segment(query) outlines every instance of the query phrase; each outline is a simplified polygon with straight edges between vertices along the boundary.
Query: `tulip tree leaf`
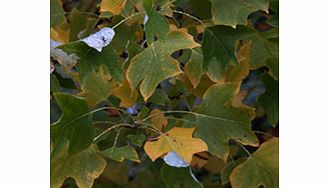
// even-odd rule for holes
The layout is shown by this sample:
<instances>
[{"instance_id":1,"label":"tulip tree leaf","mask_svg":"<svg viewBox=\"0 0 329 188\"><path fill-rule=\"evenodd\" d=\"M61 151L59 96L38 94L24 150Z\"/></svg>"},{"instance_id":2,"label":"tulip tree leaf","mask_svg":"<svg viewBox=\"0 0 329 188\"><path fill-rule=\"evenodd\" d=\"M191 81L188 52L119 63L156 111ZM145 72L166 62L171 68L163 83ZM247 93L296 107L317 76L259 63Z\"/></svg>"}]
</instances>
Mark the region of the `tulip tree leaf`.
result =
<instances>
[{"instance_id":1,"label":"tulip tree leaf","mask_svg":"<svg viewBox=\"0 0 329 188\"><path fill-rule=\"evenodd\" d=\"M194 109L196 120L197 129L195 133L195 137L200 138L207 143L210 153L224 160L228 157L229 151L228 143L231 138L245 145L258 146L258 140L251 129L251 122L255 115L254 110L246 106L242 105L239 107L232 106L230 103L234 96L234 95L238 93L240 84L238 83L224 83L222 84L216 84L210 87L203 96L203 101L200 106L198 106Z\"/></svg>"},{"instance_id":2,"label":"tulip tree leaf","mask_svg":"<svg viewBox=\"0 0 329 188\"><path fill-rule=\"evenodd\" d=\"M105 65L108 69L111 76L115 81L120 83L123 79L123 72L118 55L116 53L112 48L111 45L103 48L101 52L99 52L95 49L90 47L82 41L78 41L80 42L75 42L66 44L58 47L68 54L75 54L79 58L77 61L77 70L80 75L80 79L83 83L90 71L94 70L98 71L98 70L101 65Z\"/></svg>"},{"instance_id":3,"label":"tulip tree leaf","mask_svg":"<svg viewBox=\"0 0 329 188\"><path fill-rule=\"evenodd\" d=\"M235 29L225 26L212 26L214 27L209 27L205 29L203 42L202 47L204 58L204 68L211 80L215 81L219 81L221 76L220 72L224 69L229 62L233 64L238 65L238 60L237 60L235 48L237 40L240 40L252 35L253 31L246 27L240 26Z\"/></svg>"},{"instance_id":4,"label":"tulip tree leaf","mask_svg":"<svg viewBox=\"0 0 329 188\"><path fill-rule=\"evenodd\" d=\"M251 155L245 162L235 168L230 176L230 180L233 188L243 188L248 187L253 188L257 188L262 185L266 188L275 188L279 187L279 138L274 137L261 145L256 152Z\"/></svg>"},{"instance_id":5,"label":"tulip tree leaf","mask_svg":"<svg viewBox=\"0 0 329 188\"><path fill-rule=\"evenodd\" d=\"M261 78L266 88L266 89L265 93L261 95L258 99L258 103L262 106L265 111L266 112L268 121L275 127L279 119L279 85L278 81L277 81L267 74L263 74Z\"/></svg>"},{"instance_id":6,"label":"tulip tree leaf","mask_svg":"<svg viewBox=\"0 0 329 188\"><path fill-rule=\"evenodd\" d=\"M203 188L203 186L196 178L192 172L190 167L183 168L179 168L171 167L167 165L164 164L161 169L161 175L165 182L168 188Z\"/></svg>"},{"instance_id":7,"label":"tulip tree leaf","mask_svg":"<svg viewBox=\"0 0 329 188\"><path fill-rule=\"evenodd\" d=\"M112 147L105 150L101 152L104 157L113 159L114 160L121 162L126 159L129 160L134 161L139 163L140 161L138 155L136 151L133 147L129 146L125 146L123 147Z\"/></svg>"},{"instance_id":8,"label":"tulip tree leaf","mask_svg":"<svg viewBox=\"0 0 329 188\"><path fill-rule=\"evenodd\" d=\"M135 89L141 81L140 87L140 91L145 101L152 95L155 90L157 85L162 81L168 78L178 75L182 72L177 61L171 57L171 54L176 51L182 49L198 47L199 45L198 43L194 42L193 38L188 34L184 32L180 31L172 31L166 35L166 39L160 39L152 44L146 49L137 55L132 59L127 71L127 78L132 88Z\"/></svg>"},{"instance_id":9,"label":"tulip tree leaf","mask_svg":"<svg viewBox=\"0 0 329 188\"><path fill-rule=\"evenodd\" d=\"M166 37L166 35L169 31L169 26L165 17L160 14L159 12L152 8L147 14L148 19L145 26L145 31L147 43L149 44L153 43L155 39L162 39Z\"/></svg>"},{"instance_id":10,"label":"tulip tree leaf","mask_svg":"<svg viewBox=\"0 0 329 188\"><path fill-rule=\"evenodd\" d=\"M97 74L94 70L88 74L85 81L82 85L82 92L78 93L78 95L87 99L87 102L89 106L94 106L100 102L106 100L108 100L107 99L111 93L112 85L108 78L105 74L103 69L102 66Z\"/></svg>"},{"instance_id":11,"label":"tulip tree leaf","mask_svg":"<svg viewBox=\"0 0 329 188\"><path fill-rule=\"evenodd\" d=\"M246 25L249 14L258 10L262 10L266 12L268 12L268 10L269 4L267 0L211 0L212 2L212 10L213 20L216 25L225 25L230 26L234 28L239 24L240 25Z\"/></svg>"},{"instance_id":12,"label":"tulip tree leaf","mask_svg":"<svg viewBox=\"0 0 329 188\"><path fill-rule=\"evenodd\" d=\"M172 151L178 154L185 162L190 163L192 159L193 154L204 151L208 150L206 143L200 139L191 137L195 128L184 128L174 127L174 128L154 139L149 140L145 143L144 148L145 151L152 161L156 160L159 157Z\"/></svg>"},{"instance_id":13,"label":"tulip tree leaf","mask_svg":"<svg viewBox=\"0 0 329 188\"><path fill-rule=\"evenodd\" d=\"M95 145L91 145L89 148L71 156L67 157L67 150L62 150L61 154L50 162L50 188L59 188L63 185L64 180L70 177L74 179L79 188L91 188L95 179L98 178L103 171L106 165L106 160L102 158L102 156L98 153L98 149Z\"/></svg>"},{"instance_id":14,"label":"tulip tree leaf","mask_svg":"<svg viewBox=\"0 0 329 188\"><path fill-rule=\"evenodd\" d=\"M62 112L61 118L56 122L51 125L51 139L53 147L52 151L52 155L57 155L64 147L68 140L69 141L68 152L69 155L72 155L81 151L89 147L93 140L94 134L92 124L92 117L88 108L86 100L69 94L61 93L53 93L54 97Z\"/></svg>"}]
</instances>

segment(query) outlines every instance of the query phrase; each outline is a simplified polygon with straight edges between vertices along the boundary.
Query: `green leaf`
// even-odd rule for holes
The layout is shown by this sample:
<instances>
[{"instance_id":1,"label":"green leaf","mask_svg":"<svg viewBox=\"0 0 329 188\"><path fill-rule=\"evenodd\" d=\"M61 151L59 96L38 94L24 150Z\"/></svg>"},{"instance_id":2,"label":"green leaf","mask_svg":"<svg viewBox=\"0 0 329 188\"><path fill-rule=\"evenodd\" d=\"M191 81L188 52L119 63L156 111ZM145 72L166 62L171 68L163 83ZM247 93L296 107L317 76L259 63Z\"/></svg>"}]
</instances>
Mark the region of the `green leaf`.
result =
<instances>
[{"instance_id":1,"label":"green leaf","mask_svg":"<svg viewBox=\"0 0 329 188\"><path fill-rule=\"evenodd\" d=\"M69 157L67 155L67 150L62 150L59 156L54 159L50 161L50 188L60 188L66 178L71 177L75 179L75 181L79 188L91 188L95 179L98 178L103 171L106 165L106 160L102 158L102 157L98 152L96 145L91 145L88 149L76 154Z\"/></svg>"},{"instance_id":2,"label":"green leaf","mask_svg":"<svg viewBox=\"0 0 329 188\"><path fill-rule=\"evenodd\" d=\"M55 27L59 25L64 22L65 22L65 13L62 7L62 2L59 0L51 0L50 3L50 25L51 27Z\"/></svg>"},{"instance_id":3,"label":"green leaf","mask_svg":"<svg viewBox=\"0 0 329 188\"><path fill-rule=\"evenodd\" d=\"M64 51L69 54L74 54L79 57L77 65L77 70L79 74L80 79L83 83L89 73L94 70L98 70L101 65L105 65L108 69L111 76L117 83L121 83L124 78L123 76L123 72L119 57L113 49L111 45L103 48L101 52L99 52L95 49L90 47L82 41L78 41L80 42L75 42L66 44L58 47Z\"/></svg>"},{"instance_id":4,"label":"green leaf","mask_svg":"<svg viewBox=\"0 0 329 188\"><path fill-rule=\"evenodd\" d=\"M52 152L53 156L57 155L60 150L63 150L67 142L69 141L68 152L69 155L72 155L81 151L89 147L93 140L94 136L92 124L92 116L90 113L86 100L69 94L61 93L53 93L54 97L62 112L61 118L56 122L51 125L51 139L53 147Z\"/></svg>"},{"instance_id":5,"label":"green leaf","mask_svg":"<svg viewBox=\"0 0 329 188\"><path fill-rule=\"evenodd\" d=\"M192 172L192 171L190 167L182 168L178 168L169 166L165 164L164 164L161 169L161 175L166 184L168 188L203 188L203 186L196 178Z\"/></svg>"},{"instance_id":6,"label":"green leaf","mask_svg":"<svg viewBox=\"0 0 329 188\"><path fill-rule=\"evenodd\" d=\"M236 42L240 40L250 41L252 42L250 52L250 69L254 70L264 66L266 66L270 69L270 73L274 78L278 80L278 37L277 39L278 29L268 31L263 33L259 33L252 29L245 26L239 26L235 29L227 26L213 26L205 29L203 42L202 47L204 58L204 67L205 71L209 77L212 81L217 82L221 79L223 72L227 65L229 63L237 65L239 64L238 59L236 55Z\"/></svg>"},{"instance_id":7,"label":"green leaf","mask_svg":"<svg viewBox=\"0 0 329 188\"><path fill-rule=\"evenodd\" d=\"M160 39L164 39L169 31L169 26L165 17L160 14L159 12L152 8L151 10L147 12L148 20L145 26L145 30L146 38L147 42L149 45L154 42L155 38Z\"/></svg>"},{"instance_id":8,"label":"green leaf","mask_svg":"<svg viewBox=\"0 0 329 188\"><path fill-rule=\"evenodd\" d=\"M272 29L263 33L256 33L251 37L250 38L252 41L252 47L250 51L250 68L253 70L257 69L261 67L266 66L268 67L270 71L269 72L271 76L277 80L279 80L279 41L277 36L278 34L278 30L276 29ZM270 35L266 34L270 33Z\"/></svg>"},{"instance_id":9,"label":"green leaf","mask_svg":"<svg viewBox=\"0 0 329 188\"><path fill-rule=\"evenodd\" d=\"M233 188L257 188L262 185L266 188L279 188L279 155L278 157L279 149L279 139L275 137L262 144L257 151L250 156L246 161L234 169L230 176L230 180Z\"/></svg>"},{"instance_id":10,"label":"green leaf","mask_svg":"<svg viewBox=\"0 0 329 188\"><path fill-rule=\"evenodd\" d=\"M75 8L74 7L70 13L69 18L69 26L70 30L69 37L69 41L75 41L81 38L77 35L86 28L87 24L87 16L85 15L81 12Z\"/></svg>"},{"instance_id":11,"label":"green leaf","mask_svg":"<svg viewBox=\"0 0 329 188\"><path fill-rule=\"evenodd\" d=\"M210 153L224 160L225 161L229 153L228 143L231 138L245 145L258 146L258 140L251 129L251 122L255 115L254 110L246 106L242 105L240 107L236 107L231 104L231 100L233 99L234 95L238 93L240 85L239 83L224 83L222 84L216 84L210 87L203 96L203 101L200 106L197 107L193 110L196 116L197 129L195 133L195 136L202 139L207 143Z\"/></svg>"},{"instance_id":12,"label":"green leaf","mask_svg":"<svg viewBox=\"0 0 329 188\"><path fill-rule=\"evenodd\" d=\"M210 78L212 80L216 82L220 80L221 73L229 62L233 64L238 65L238 61L236 56L236 52L235 48L237 40L241 40L246 38L254 34L253 30L247 27L239 26L235 29L227 26L216 26L212 27L205 28L202 47L204 58L204 67L206 72Z\"/></svg>"},{"instance_id":13,"label":"green leaf","mask_svg":"<svg viewBox=\"0 0 329 188\"><path fill-rule=\"evenodd\" d=\"M104 157L113 159L114 160L121 162L125 160L125 159L133 161L140 163L140 161L138 155L136 151L133 147L126 145L128 146L120 147L112 147L105 150L101 152Z\"/></svg>"},{"instance_id":14,"label":"green leaf","mask_svg":"<svg viewBox=\"0 0 329 188\"><path fill-rule=\"evenodd\" d=\"M162 81L168 78L178 75L182 72L177 61L171 57L172 53L178 50L188 48L194 48L200 45L193 41L193 37L186 33L181 31L172 31L166 35L165 39L160 39L152 44L146 49L132 59L131 63L127 71L127 78L132 88L135 89L141 81L140 87L140 91L145 101L152 95L155 90L157 85Z\"/></svg>"},{"instance_id":15,"label":"green leaf","mask_svg":"<svg viewBox=\"0 0 329 188\"><path fill-rule=\"evenodd\" d=\"M95 71L90 72L87 76L85 81L82 85L82 92L78 93L78 97L79 96L86 98L89 106L94 106L103 101L107 99L111 93L112 85L108 78L105 74L103 69L102 66L97 74Z\"/></svg>"},{"instance_id":16,"label":"green leaf","mask_svg":"<svg viewBox=\"0 0 329 188\"><path fill-rule=\"evenodd\" d=\"M167 101L169 100L168 97L168 96L165 91L164 91L160 89L156 89L152 96L148 99L148 102L165 106Z\"/></svg>"},{"instance_id":17,"label":"green leaf","mask_svg":"<svg viewBox=\"0 0 329 188\"><path fill-rule=\"evenodd\" d=\"M126 136L133 144L139 147L142 147L143 144L146 139L146 136L143 134L135 134L137 135L133 134L130 134Z\"/></svg>"},{"instance_id":18,"label":"green leaf","mask_svg":"<svg viewBox=\"0 0 329 188\"><path fill-rule=\"evenodd\" d=\"M198 85L204 72L203 71L203 57L202 52L200 48L196 48L198 49L192 50L190 59L189 59L187 63L184 67L184 70L186 74L194 88Z\"/></svg>"},{"instance_id":19,"label":"green leaf","mask_svg":"<svg viewBox=\"0 0 329 188\"><path fill-rule=\"evenodd\" d=\"M215 0L211 0L212 2L212 10L213 20L216 25L225 25L230 26L234 28L239 24L240 25L246 25L249 14L258 10L262 10L266 12L268 12L268 10L269 4L267 0Z\"/></svg>"},{"instance_id":20,"label":"green leaf","mask_svg":"<svg viewBox=\"0 0 329 188\"><path fill-rule=\"evenodd\" d=\"M54 92L58 92L60 89L60 83L54 74L51 74L50 77L50 91Z\"/></svg>"},{"instance_id":21,"label":"green leaf","mask_svg":"<svg viewBox=\"0 0 329 188\"><path fill-rule=\"evenodd\" d=\"M272 124L274 128L279 120L279 85L278 81L277 81L267 74L262 74L261 78L266 88L266 92L263 94L258 98L258 102L266 112L268 121Z\"/></svg>"}]
</instances>

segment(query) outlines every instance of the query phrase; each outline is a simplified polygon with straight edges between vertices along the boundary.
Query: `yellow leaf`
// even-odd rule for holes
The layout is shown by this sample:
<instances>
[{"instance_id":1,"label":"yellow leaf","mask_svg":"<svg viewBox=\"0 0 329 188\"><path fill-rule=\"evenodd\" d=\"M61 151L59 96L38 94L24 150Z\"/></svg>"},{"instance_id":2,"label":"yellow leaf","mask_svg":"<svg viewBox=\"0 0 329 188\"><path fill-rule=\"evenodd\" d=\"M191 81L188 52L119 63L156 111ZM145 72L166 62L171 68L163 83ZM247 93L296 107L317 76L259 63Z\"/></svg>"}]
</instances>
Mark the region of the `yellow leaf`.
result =
<instances>
[{"instance_id":1,"label":"yellow leaf","mask_svg":"<svg viewBox=\"0 0 329 188\"><path fill-rule=\"evenodd\" d=\"M124 107L127 108L131 106L136 102L138 95L137 91L132 91L127 80L125 79L121 85L112 90L112 94L116 97L117 97L121 100L120 105L120 107Z\"/></svg>"},{"instance_id":2,"label":"yellow leaf","mask_svg":"<svg viewBox=\"0 0 329 188\"><path fill-rule=\"evenodd\" d=\"M164 112L158 109L155 109L150 112L151 122L151 124L160 130L163 130L166 125L167 125L168 121L164 114Z\"/></svg>"},{"instance_id":3,"label":"yellow leaf","mask_svg":"<svg viewBox=\"0 0 329 188\"><path fill-rule=\"evenodd\" d=\"M169 131L165 133L154 139L149 140L145 143L144 148L145 151L152 161L156 160L159 157L167 153L172 151L176 152L179 156L183 158L186 163L191 163L192 158L193 154L208 150L206 143L202 140L197 138L193 138L192 135L195 129L196 128L186 128L174 127Z\"/></svg>"},{"instance_id":4,"label":"yellow leaf","mask_svg":"<svg viewBox=\"0 0 329 188\"><path fill-rule=\"evenodd\" d=\"M119 15L124 7L126 3L127 0L102 0L100 10L100 12L108 12L106 11L110 12L115 15Z\"/></svg>"}]
</instances>

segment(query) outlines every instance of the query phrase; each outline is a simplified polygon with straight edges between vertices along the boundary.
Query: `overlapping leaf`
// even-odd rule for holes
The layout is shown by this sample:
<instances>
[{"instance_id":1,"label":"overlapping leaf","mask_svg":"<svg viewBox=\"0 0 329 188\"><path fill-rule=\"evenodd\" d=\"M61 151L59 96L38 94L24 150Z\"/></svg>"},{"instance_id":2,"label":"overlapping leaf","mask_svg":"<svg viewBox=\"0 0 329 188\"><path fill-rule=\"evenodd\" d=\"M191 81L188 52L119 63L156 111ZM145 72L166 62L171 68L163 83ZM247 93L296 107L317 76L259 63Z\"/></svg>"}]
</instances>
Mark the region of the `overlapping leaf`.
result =
<instances>
[{"instance_id":1,"label":"overlapping leaf","mask_svg":"<svg viewBox=\"0 0 329 188\"><path fill-rule=\"evenodd\" d=\"M108 77L104 72L103 68L101 67L97 74L95 71L90 72L87 76L85 81L82 85L82 92L78 93L78 95L87 99L87 102L89 106L94 106L100 102L106 100L108 100L107 99L111 93L112 85Z\"/></svg>"},{"instance_id":2,"label":"overlapping leaf","mask_svg":"<svg viewBox=\"0 0 329 188\"><path fill-rule=\"evenodd\" d=\"M195 112L197 129L195 133L196 137L200 138L206 142L209 148L209 152L222 159L226 160L229 151L228 144L229 140L233 139L243 144L247 145L258 146L258 140L251 129L251 120L254 118L255 114L254 110L248 107L243 105L239 107L232 106L230 102L234 96L239 90L240 83L225 83L221 84L215 84L208 89L204 95L202 104L194 109Z\"/></svg>"},{"instance_id":3,"label":"overlapping leaf","mask_svg":"<svg viewBox=\"0 0 329 188\"><path fill-rule=\"evenodd\" d=\"M243 188L248 187L253 188L257 188L262 185L266 188L275 188L279 187L279 139L275 137L269 140L260 146L258 150L254 153L243 163L234 169L230 176L230 180L233 188Z\"/></svg>"},{"instance_id":4,"label":"overlapping leaf","mask_svg":"<svg viewBox=\"0 0 329 188\"><path fill-rule=\"evenodd\" d=\"M268 8L269 4L267 0L248 0L250 1L244 0L212 0L212 10L213 20L216 25L225 25L230 26L235 28L238 24L243 25L247 24L247 19L249 15L250 14L258 10L262 10L266 12L268 12Z\"/></svg>"},{"instance_id":5,"label":"overlapping leaf","mask_svg":"<svg viewBox=\"0 0 329 188\"><path fill-rule=\"evenodd\" d=\"M126 159L129 160L137 162L140 162L138 155L136 151L133 147L129 146L126 146L122 147L112 147L105 150L101 152L104 157L113 159L114 160L121 162Z\"/></svg>"},{"instance_id":6,"label":"overlapping leaf","mask_svg":"<svg viewBox=\"0 0 329 188\"><path fill-rule=\"evenodd\" d=\"M59 188L63 185L64 180L70 177L74 179L79 188L91 188L95 179L98 178L103 171L106 165L106 162L98 152L96 145L91 145L89 148L71 156L67 156L67 148L63 149L59 155L55 158L51 160L50 177L50 188Z\"/></svg>"},{"instance_id":7,"label":"overlapping leaf","mask_svg":"<svg viewBox=\"0 0 329 188\"><path fill-rule=\"evenodd\" d=\"M199 46L195 41L194 43L192 36L184 32L178 31L173 31L168 33L164 39L160 39L152 44L146 49L142 52L133 58L129 67L127 71L127 78L132 88L135 89L141 81L140 87L140 91L145 100L146 100L152 95L155 90L156 86L162 81L166 79L182 73L182 72L177 61L170 56L174 52L181 49L192 48Z\"/></svg>"},{"instance_id":8,"label":"overlapping leaf","mask_svg":"<svg viewBox=\"0 0 329 188\"><path fill-rule=\"evenodd\" d=\"M61 117L58 121L51 125L52 154L54 156L63 150L69 140L68 150L68 154L72 155L81 151L88 148L93 141L94 135L92 124L92 117L89 111L86 100L69 94L61 93L54 93L55 100L61 109L62 113Z\"/></svg>"},{"instance_id":9,"label":"overlapping leaf","mask_svg":"<svg viewBox=\"0 0 329 188\"><path fill-rule=\"evenodd\" d=\"M162 134L158 137L147 141L144 146L144 150L153 161L159 157L169 152L173 151L183 158L187 163L191 162L193 154L204 151L207 151L208 147L201 139L193 138L192 135L194 131L194 128L182 128L174 127L169 131L164 134Z\"/></svg>"},{"instance_id":10,"label":"overlapping leaf","mask_svg":"<svg viewBox=\"0 0 329 188\"><path fill-rule=\"evenodd\" d=\"M83 83L87 75L94 70L98 72L100 65L105 65L108 69L111 76L115 81L120 83L123 79L123 72L118 55L115 52L112 48L111 45L104 48L99 52L93 48L89 47L88 45L81 41L75 42L66 44L58 47L64 51L68 54L74 54L78 57L77 70L80 75L80 79Z\"/></svg>"}]
</instances>

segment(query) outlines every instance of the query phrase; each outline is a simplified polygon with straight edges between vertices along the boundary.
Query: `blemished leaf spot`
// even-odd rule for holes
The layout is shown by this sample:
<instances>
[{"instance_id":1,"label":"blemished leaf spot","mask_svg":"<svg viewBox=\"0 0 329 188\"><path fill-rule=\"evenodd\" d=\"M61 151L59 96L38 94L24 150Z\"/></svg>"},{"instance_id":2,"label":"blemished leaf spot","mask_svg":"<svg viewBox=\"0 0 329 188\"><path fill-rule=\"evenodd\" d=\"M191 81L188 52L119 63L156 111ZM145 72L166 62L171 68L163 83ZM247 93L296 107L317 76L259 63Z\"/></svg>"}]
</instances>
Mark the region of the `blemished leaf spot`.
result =
<instances>
[{"instance_id":1,"label":"blemished leaf spot","mask_svg":"<svg viewBox=\"0 0 329 188\"><path fill-rule=\"evenodd\" d=\"M170 166L177 167L188 167L190 164L184 161L184 159L179 156L176 152L170 152L163 158L164 162Z\"/></svg>"},{"instance_id":2,"label":"blemished leaf spot","mask_svg":"<svg viewBox=\"0 0 329 188\"><path fill-rule=\"evenodd\" d=\"M100 52L102 51L102 48L108 46L112 40L115 35L115 31L111 28L105 27L99 31L81 40L84 42L89 46L95 49Z\"/></svg>"}]
</instances>

